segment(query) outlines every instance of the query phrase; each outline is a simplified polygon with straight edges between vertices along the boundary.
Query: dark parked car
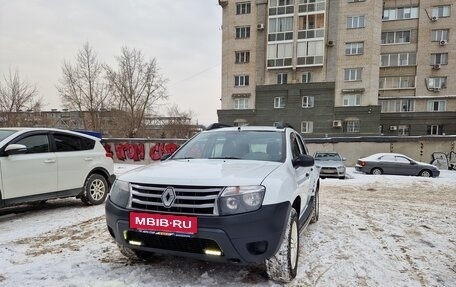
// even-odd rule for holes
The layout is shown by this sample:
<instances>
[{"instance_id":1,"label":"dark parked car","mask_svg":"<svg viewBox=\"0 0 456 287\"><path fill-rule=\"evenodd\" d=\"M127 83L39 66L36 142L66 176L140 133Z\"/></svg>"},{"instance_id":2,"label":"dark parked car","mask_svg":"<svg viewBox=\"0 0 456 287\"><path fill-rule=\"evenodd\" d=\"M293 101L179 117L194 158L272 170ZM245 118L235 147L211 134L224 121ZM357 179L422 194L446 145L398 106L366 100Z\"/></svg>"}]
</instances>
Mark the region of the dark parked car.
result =
<instances>
[{"instance_id":1,"label":"dark parked car","mask_svg":"<svg viewBox=\"0 0 456 287\"><path fill-rule=\"evenodd\" d=\"M378 153L357 160L356 170L376 175L384 174L403 175L409 175L427 177L435 177L439 176L440 172L436 166L429 164L416 161L402 154L394 153Z\"/></svg>"},{"instance_id":2,"label":"dark parked car","mask_svg":"<svg viewBox=\"0 0 456 287\"><path fill-rule=\"evenodd\" d=\"M320 168L320 178L334 178L345 179L345 174L346 168L344 162L345 158L341 157L337 152L328 151L323 151L321 152L317 152L314 154L315 164L317 168Z\"/></svg>"}]
</instances>

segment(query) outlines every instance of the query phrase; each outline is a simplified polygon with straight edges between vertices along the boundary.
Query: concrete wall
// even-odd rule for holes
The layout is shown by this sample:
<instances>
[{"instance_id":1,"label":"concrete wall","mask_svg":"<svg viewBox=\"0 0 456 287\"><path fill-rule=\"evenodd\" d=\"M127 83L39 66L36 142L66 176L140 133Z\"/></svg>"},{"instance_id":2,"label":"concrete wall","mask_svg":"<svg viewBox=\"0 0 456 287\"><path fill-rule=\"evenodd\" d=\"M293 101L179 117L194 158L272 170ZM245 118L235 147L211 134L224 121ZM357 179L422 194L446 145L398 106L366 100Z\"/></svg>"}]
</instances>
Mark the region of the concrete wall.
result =
<instances>
[{"instance_id":1,"label":"concrete wall","mask_svg":"<svg viewBox=\"0 0 456 287\"><path fill-rule=\"evenodd\" d=\"M355 166L357 159L376 153L385 152L392 152L401 153L419 161L436 164L442 169L445 169L452 164L456 167L456 136L431 136L409 137L389 137L380 136L376 137L355 137L333 138L311 138L305 139L309 150L311 154L317 151L336 151L346 158L346 166ZM104 138L102 142L106 150L113 154L114 162L118 163L141 164L147 164L160 161L161 156L165 154L172 153L186 141L185 139L146 139Z\"/></svg>"}]
</instances>

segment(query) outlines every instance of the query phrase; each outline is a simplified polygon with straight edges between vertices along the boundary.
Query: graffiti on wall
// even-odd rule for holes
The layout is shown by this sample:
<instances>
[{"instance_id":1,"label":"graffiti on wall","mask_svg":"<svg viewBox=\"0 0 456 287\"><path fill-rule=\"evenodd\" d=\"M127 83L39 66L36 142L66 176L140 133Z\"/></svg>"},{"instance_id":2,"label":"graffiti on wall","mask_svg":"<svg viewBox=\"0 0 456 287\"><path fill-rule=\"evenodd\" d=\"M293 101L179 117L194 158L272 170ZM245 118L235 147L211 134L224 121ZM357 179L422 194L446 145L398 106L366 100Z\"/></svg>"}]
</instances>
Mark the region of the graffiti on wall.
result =
<instances>
[{"instance_id":1,"label":"graffiti on wall","mask_svg":"<svg viewBox=\"0 0 456 287\"><path fill-rule=\"evenodd\" d=\"M173 153L180 146L174 143L157 143L151 147L147 154L145 146L143 143L116 143L113 145L109 143L104 143L104 147L107 153L111 154L113 158L119 160L119 161L132 160L136 162L145 160L146 153L152 161L156 161L160 160L163 155Z\"/></svg>"},{"instance_id":2,"label":"graffiti on wall","mask_svg":"<svg viewBox=\"0 0 456 287\"><path fill-rule=\"evenodd\" d=\"M456 170L456 153L452 151L450 153L446 154L442 152L436 152L432 153L432 159L431 164L432 164L438 167L439 169L444 170Z\"/></svg>"}]
</instances>

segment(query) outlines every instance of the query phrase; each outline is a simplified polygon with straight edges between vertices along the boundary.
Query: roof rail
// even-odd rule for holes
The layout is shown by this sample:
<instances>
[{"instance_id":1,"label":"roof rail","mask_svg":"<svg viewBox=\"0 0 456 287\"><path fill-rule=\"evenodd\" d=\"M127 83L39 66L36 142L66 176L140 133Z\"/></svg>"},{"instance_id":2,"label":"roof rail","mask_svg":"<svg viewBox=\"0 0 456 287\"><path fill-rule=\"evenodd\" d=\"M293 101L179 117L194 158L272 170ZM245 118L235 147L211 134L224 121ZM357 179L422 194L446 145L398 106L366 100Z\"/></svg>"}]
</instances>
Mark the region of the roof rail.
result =
<instances>
[{"instance_id":1,"label":"roof rail","mask_svg":"<svg viewBox=\"0 0 456 287\"><path fill-rule=\"evenodd\" d=\"M283 121L279 122L276 126L277 129L283 129L287 127L290 128L294 129L291 125L285 122L281 122Z\"/></svg>"},{"instance_id":2,"label":"roof rail","mask_svg":"<svg viewBox=\"0 0 456 287\"><path fill-rule=\"evenodd\" d=\"M210 130L226 127L232 127L229 125L218 123L212 123L214 124L210 124L206 129L206 130Z\"/></svg>"}]
</instances>

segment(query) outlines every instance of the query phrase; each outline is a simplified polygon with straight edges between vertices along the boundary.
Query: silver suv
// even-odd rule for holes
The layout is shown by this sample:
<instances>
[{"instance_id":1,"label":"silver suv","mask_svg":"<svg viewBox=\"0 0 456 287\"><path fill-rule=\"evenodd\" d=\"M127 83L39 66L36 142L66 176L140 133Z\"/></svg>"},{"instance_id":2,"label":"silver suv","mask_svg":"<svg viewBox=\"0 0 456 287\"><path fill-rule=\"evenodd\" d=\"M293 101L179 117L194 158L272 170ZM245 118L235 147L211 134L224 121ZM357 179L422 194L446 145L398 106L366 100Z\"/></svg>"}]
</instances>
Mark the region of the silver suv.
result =
<instances>
[{"instance_id":1,"label":"silver suv","mask_svg":"<svg viewBox=\"0 0 456 287\"><path fill-rule=\"evenodd\" d=\"M319 174L301 136L292 127L264 127L245 126L211 129L200 133L187 142L165 161L136 169L119 177L114 184L106 204L106 218L109 232L118 244L122 253L129 257L146 259L156 253L163 253L208 260L237 263L254 263L263 262L271 279L282 282L288 282L296 276L298 266L300 229L306 228L307 224L318 220L319 200Z\"/></svg>"}]
</instances>

